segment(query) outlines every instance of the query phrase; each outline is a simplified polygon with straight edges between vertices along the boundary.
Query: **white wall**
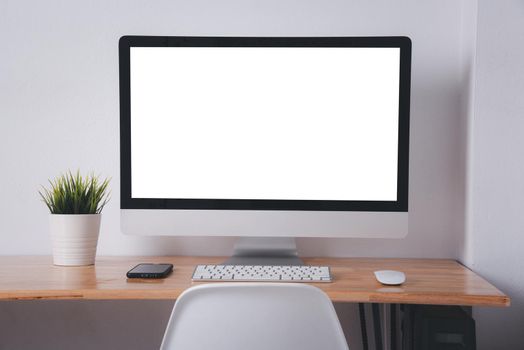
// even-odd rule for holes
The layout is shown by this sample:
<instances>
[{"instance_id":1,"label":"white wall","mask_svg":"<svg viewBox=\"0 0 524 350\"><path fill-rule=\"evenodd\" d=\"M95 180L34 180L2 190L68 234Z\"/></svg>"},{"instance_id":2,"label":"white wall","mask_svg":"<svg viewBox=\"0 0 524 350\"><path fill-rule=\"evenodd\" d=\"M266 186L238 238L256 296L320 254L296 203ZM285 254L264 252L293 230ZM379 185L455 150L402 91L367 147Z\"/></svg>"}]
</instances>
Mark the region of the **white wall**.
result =
<instances>
[{"instance_id":1,"label":"white wall","mask_svg":"<svg viewBox=\"0 0 524 350\"><path fill-rule=\"evenodd\" d=\"M100 254L229 254L232 239L142 239L123 236L119 231L118 189L119 183L117 39L123 34L194 35L409 35L413 41L410 234L405 240L302 239L298 244L303 255L457 257L457 242L462 234L463 205L460 193L463 175L460 146L463 133L460 127L464 67L462 63L462 2L454 0L436 1L333 1L329 3L313 1L242 1L230 0L225 2L181 1L158 1L154 5L141 2L74 2L4 1L0 33L2 42L1 116L2 120L0 153L6 169L1 173L2 189L0 209L5 230L11 233L0 236L0 254L50 254L50 242L47 234L46 209L36 194L39 185L63 170L80 168L86 171L94 170L113 177L113 200L105 210L99 250Z\"/></svg>"},{"instance_id":2,"label":"white wall","mask_svg":"<svg viewBox=\"0 0 524 350\"><path fill-rule=\"evenodd\" d=\"M506 0L500 1L480 0L478 6L478 34L474 114L471 126L471 151L469 223L466 262L471 268L495 284L512 298L512 306L508 309L478 308L474 310L477 327L479 350L490 349L524 349L522 331L524 327L524 274L523 270L524 224L524 137L524 2L520 0Z\"/></svg>"},{"instance_id":3,"label":"white wall","mask_svg":"<svg viewBox=\"0 0 524 350\"><path fill-rule=\"evenodd\" d=\"M0 1L0 121L0 156L2 167L0 174L0 215L2 223L0 238L0 255L50 254L51 250L47 229L47 212L36 193L38 186L61 171L71 169L93 170L113 177L112 187L114 199L105 210L98 254L111 255L152 254L230 254L233 240L216 238L147 238L123 236L119 231L119 184L117 39L124 34L172 35L258 35L262 36L353 35L407 35L413 39L410 199L410 234L402 240L330 239L299 239L300 254L311 256L393 256L457 258L464 247L464 212L465 146L468 83L474 46L470 42L475 15L471 8L474 0L406 0L390 1L342 0L322 1L306 0L146 1ZM36 327L43 319L16 304L0 304L8 314L18 315L17 323L24 319L26 327ZM99 330L106 346L112 342L111 337L102 331L97 320L79 311L75 315L88 329ZM40 306L56 315L69 315L72 306L66 302ZM58 317L46 323L49 329L60 329L64 320ZM144 314L143 326L147 328L158 314ZM110 327L125 329L127 324L115 322ZM128 348L138 347L135 342L128 341ZM73 338L64 338L64 345ZM51 343L50 348L61 346Z\"/></svg>"}]
</instances>

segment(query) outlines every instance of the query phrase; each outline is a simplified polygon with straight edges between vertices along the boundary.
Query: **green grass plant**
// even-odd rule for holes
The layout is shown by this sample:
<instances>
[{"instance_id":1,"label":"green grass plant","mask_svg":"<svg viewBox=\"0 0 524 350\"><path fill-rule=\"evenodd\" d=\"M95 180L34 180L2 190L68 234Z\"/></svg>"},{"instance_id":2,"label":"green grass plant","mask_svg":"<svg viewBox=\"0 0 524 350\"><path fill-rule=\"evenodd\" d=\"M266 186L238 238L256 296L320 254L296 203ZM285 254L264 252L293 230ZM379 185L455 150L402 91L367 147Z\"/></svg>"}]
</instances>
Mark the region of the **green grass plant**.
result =
<instances>
[{"instance_id":1,"label":"green grass plant","mask_svg":"<svg viewBox=\"0 0 524 350\"><path fill-rule=\"evenodd\" d=\"M74 174L70 171L57 177L53 180L49 180L50 188L43 187L39 193L42 199L52 214L99 214L110 199L110 194L108 190L110 179L107 178L101 181L98 176L92 174L85 176L80 175L79 170Z\"/></svg>"}]
</instances>

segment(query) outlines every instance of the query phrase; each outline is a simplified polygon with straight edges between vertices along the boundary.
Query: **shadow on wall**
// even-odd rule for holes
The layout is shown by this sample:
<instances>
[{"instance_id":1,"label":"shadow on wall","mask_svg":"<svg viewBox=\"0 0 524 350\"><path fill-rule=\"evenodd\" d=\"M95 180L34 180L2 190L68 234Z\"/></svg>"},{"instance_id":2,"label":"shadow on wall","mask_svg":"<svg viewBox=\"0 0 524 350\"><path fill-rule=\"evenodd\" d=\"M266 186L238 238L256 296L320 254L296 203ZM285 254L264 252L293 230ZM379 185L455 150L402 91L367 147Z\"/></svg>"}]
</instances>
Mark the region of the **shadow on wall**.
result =
<instances>
[{"instance_id":1,"label":"shadow on wall","mask_svg":"<svg viewBox=\"0 0 524 350\"><path fill-rule=\"evenodd\" d=\"M173 300L95 301L82 301L78 300L60 301L6 301L0 302L0 349L16 349L21 350L38 349L42 350L73 349L81 350L86 349L124 349L135 350L159 349L167 322L174 304ZM45 321L45 327L41 326Z\"/></svg>"}]
</instances>

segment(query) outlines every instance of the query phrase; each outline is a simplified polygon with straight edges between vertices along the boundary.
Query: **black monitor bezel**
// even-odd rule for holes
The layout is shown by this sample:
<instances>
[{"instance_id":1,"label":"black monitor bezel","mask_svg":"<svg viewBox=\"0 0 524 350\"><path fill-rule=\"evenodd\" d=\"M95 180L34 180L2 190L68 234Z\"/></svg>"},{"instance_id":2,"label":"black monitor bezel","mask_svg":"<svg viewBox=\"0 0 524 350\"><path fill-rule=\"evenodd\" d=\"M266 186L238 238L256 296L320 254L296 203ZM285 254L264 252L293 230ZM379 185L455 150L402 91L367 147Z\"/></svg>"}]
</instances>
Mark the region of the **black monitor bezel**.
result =
<instances>
[{"instance_id":1,"label":"black monitor bezel","mask_svg":"<svg viewBox=\"0 0 524 350\"><path fill-rule=\"evenodd\" d=\"M119 41L120 122L120 147L121 209L170 209L233 210L292 210L315 211L361 211L384 212L408 212L409 145L410 78L411 74L411 39L402 36L386 37L199 37L165 36L122 36ZM329 200L286 200L248 199L203 199L131 198L131 135L130 80L130 47L396 47L400 48L399 125L397 189L397 201L351 201Z\"/></svg>"}]
</instances>

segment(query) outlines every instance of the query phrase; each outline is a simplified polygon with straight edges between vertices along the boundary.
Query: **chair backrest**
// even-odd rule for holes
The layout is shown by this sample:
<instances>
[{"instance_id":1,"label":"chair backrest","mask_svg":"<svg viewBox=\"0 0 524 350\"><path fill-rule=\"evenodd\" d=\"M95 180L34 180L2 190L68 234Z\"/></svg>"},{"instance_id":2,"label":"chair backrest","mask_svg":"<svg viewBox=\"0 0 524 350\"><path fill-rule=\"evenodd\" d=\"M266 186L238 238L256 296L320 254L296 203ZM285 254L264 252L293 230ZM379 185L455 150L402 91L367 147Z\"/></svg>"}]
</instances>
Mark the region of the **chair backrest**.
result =
<instances>
[{"instance_id":1,"label":"chair backrest","mask_svg":"<svg viewBox=\"0 0 524 350\"><path fill-rule=\"evenodd\" d=\"M348 349L345 337L331 301L324 292L317 288L306 284L280 283L237 283L216 283L197 286L185 291L176 302L163 339L161 350L201 350L205 349L222 350L233 350L237 349L248 350L268 349L275 350L281 349L290 350Z\"/></svg>"}]
</instances>

